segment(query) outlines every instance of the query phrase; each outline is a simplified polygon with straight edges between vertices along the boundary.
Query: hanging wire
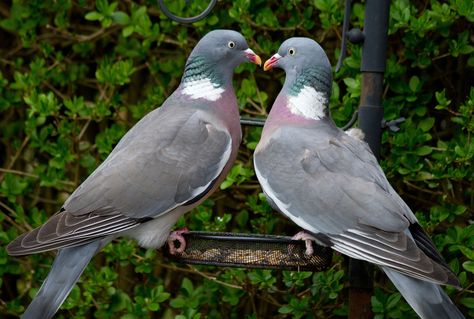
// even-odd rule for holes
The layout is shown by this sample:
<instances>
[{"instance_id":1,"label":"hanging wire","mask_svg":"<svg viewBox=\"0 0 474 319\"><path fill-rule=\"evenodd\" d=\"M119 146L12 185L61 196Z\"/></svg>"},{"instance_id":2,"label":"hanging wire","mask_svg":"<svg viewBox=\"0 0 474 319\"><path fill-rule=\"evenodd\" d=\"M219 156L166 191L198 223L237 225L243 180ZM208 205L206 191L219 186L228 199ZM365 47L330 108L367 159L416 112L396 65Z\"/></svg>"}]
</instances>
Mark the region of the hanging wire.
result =
<instances>
[{"instance_id":1,"label":"hanging wire","mask_svg":"<svg viewBox=\"0 0 474 319\"><path fill-rule=\"evenodd\" d=\"M164 5L164 0L158 0L158 4L160 8L167 17L179 23L188 24L196 22L201 20L205 18L212 10L216 4L218 0L210 0L210 2L208 6L203 12L196 16L192 17L188 17L186 18L177 16L169 11L169 10L165 4ZM190 0L186 0L186 5L188 5Z\"/></svg>"},{"instance_id":2,"label":"hanging wire","mask_svg":"<svg viewBox=\"0 0 474 319\"><path fill-rule=\"evenodd\" d=\"M347 47L347 34L349 26L350 12L351 4L351 0L346 0L345 3L345 8L343 24L342 37L341 51L336 67L336 72L337 72L341 69L343 61L346 55Z\"/></svg>"},{"instance_id":3,"label":"hanging wire","mask_svg":"<svg viewBox=\"0 0 474 319\"><path fill-rule=\"evenodd\" d=\"M240 120L241 125L256 126L258 126L263 127L265 123L265 119L263 118L259 118L241 117ZM358 112L356 111L355 111L352 117L346 125L345 125L340 129L346 130L350 128L354 125L357 120L358 116ZM390 124L385 126L390 127ZM395 123L393 124L397 124L399 123Z\"/></svg>"}]
</instances>

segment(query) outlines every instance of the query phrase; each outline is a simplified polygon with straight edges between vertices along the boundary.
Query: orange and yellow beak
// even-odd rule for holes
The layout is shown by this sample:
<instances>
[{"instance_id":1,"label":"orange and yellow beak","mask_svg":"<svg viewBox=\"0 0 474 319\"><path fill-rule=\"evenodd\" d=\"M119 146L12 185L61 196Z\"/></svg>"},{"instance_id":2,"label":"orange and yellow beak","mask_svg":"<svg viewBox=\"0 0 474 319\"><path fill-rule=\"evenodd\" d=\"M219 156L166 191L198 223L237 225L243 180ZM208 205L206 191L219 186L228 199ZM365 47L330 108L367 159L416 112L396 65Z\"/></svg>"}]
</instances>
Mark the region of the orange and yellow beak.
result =
<instances>
[{"instance_id":1,"label":"orange and yellow beak","mask_svg":"<svg viewBox=\"0 0 474 319\"><path fill-rule=\"evenodd\" d=\"M272 69L275 64L276 64L281 57L282 56L277 53L276 53L269 59L264 63L264 68L263 66L264 71L266 71Z\"/></svg>"},{"instance_id":2,"label":"orange and yellow beak","mask_svg":"<svg viewBox=\"0 0 474 319\"><path fill-rule=\"evenodd\" d=\"M261 66L261 59L258 55L254 53L254 51L249 48L244 51L246 56L250 62L257 64L259 66Z\"/></svg>"}]
</instances>

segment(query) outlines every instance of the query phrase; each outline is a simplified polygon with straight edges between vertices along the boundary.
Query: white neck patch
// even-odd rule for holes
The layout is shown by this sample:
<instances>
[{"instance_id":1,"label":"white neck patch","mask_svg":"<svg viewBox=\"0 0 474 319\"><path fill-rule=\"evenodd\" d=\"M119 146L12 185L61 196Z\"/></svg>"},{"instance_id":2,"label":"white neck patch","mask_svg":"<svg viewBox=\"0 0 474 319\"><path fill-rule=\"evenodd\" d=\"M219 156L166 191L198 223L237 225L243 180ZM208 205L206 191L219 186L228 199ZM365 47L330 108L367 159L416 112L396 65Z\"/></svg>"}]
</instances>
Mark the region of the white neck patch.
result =
<instances>
[{"instance_id":1,"label":"white neck patch","mask_svg":"<svg viewBox=\"0 0 474 319\"><path fill-rule=\"evenodd\" d=\"M185 82L184 81L183 86L182 93L188 96L193 99L197 99L201 98L210 101L215 101L219 99L224 91L224 89L220 87L215 85L209 78L203 78L197 80Z\"/></svg>"},{"instance_id":2,"label":"white neck patch","mask_svg":"<svg viewBox=\"0 0 474 319\"><path fill-rule=\"evenodd\" d=\"M288 96L288 107L290 111L294 114L302 116L306 118L315 119L320 119L326 116L324 110L325 109L328 101L324 93L316 91L313 87L307 86L305 84L297 96Z\"/></svg>"}]
</instances>

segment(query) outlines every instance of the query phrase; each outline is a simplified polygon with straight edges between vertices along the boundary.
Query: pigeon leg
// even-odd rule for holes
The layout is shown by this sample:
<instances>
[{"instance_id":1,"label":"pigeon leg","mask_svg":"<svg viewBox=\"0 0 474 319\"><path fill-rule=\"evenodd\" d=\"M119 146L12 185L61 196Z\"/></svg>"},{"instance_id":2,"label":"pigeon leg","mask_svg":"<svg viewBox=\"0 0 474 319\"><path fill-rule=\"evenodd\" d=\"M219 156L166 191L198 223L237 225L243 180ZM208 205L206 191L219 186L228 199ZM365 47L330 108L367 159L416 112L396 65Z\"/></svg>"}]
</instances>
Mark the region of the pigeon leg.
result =
<instances>
[{"instance_id":1,"label":"pigeon leg","mask_svg":"<svg viewBox=\"0 0 474 319\"><path fill-rule=\"evenodd\" d=\"M294 240L303 240L305 241L306 251L305 249L305 254L309 256L313 255L314 251L313 246L313 242L316 241L316 238L308 233L304 231L300 231L291 238Z\"/></svg>"},{"instance_id":2,"label":"pigeon leg","mask_svg":"<svg viewBox=\"0 0 474 319\"><path fill-rule=\"evenodd\" d=\"M186 247L186 243L185 238L181 234L189 232L188 228L186 227L185 227L172 232L171 232L167 240L168 245L169 247L169 251L171 255L179 254L183 253Z\"/></svg>"}]
</instances>

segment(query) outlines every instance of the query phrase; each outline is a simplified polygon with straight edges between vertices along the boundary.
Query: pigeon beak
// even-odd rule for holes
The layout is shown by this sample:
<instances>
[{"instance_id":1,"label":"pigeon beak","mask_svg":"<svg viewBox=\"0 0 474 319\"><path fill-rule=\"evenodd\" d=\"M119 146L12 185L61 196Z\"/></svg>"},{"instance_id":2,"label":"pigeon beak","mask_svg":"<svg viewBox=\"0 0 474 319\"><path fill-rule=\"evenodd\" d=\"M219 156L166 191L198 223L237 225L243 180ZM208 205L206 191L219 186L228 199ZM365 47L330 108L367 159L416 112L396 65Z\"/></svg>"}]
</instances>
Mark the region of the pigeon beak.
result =
<instances>
[{"instance_id":1,"label":"pigeon beak","mask_svg":"<svg viewBox=\"0 0 474 319\"><path fill-rule=\"evenodd\" d=\"M269 59L265 62L264 67L264 71L266 71L272 69L273 67L279 60L282 56L277 53L276 53Z\"/></svg>"},{"instance_id":2,"label":"pigeon beak","mask_svg":"<svg viewBox=\"0 0 474 319\"><path fill-rule=\"evenodd\" d=\"M249 61L258 65L259 66L261 66L261 58L257 55L254 52L254 51L249 48L244 51L244 52L246 56Z\"/></svg>"}]
</instances>

